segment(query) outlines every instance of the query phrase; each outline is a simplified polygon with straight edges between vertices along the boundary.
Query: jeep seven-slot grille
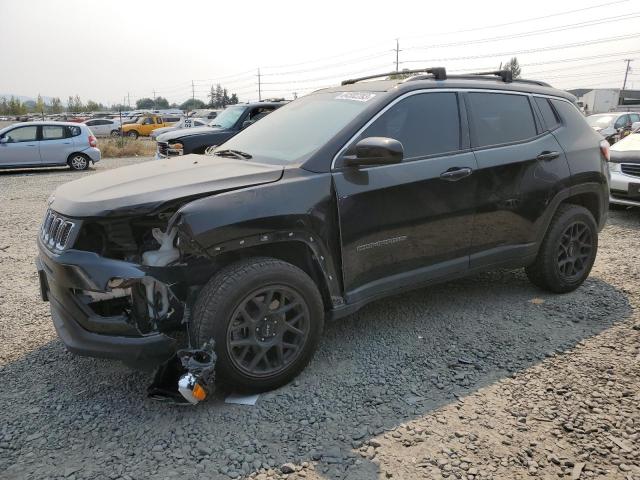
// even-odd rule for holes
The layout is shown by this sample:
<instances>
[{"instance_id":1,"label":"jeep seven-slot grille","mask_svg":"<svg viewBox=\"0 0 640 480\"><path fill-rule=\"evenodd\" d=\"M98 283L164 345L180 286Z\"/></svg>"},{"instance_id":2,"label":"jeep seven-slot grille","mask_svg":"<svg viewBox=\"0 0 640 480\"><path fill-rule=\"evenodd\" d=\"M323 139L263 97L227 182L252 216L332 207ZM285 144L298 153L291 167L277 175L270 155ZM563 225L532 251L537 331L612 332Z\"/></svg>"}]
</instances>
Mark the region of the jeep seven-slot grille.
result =
<instances>
[{"instance_id":1,"label":"jeep seven-slot grille","mask_svg":"<svg viewBox=\"0 0 640 480\"><path fill-rule=\"evenodd\" d=\"M622 164L621 167L621 171L624 173L628 175L640 177L640 164Z\"/></svg>"},{"instance_id":2,"label":"jeep seven-slot grille","mask_svg":"<svg viewBox=\"0 0 640 480\"><path fill-rule=\"evenodd\" d=\"M45 216L40 235L43 243L52 249L59 250L63 250L67 245L71 233L75 225L75 223L49 209Z\"/></svg>"}]
</instances>

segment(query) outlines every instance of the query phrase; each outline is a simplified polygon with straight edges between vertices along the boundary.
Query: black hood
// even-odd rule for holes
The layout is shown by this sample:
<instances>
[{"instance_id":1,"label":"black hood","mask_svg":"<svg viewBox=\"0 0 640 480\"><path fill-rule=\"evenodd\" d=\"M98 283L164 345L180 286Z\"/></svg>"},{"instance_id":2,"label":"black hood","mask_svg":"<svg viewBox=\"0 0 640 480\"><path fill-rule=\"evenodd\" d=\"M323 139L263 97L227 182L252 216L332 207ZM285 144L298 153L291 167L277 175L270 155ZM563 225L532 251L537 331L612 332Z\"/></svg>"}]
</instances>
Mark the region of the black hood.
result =
<instances>
[{"instance_id":1,"label":"black hood","mask_svg":"<svg viewBox=\"0 0 640 480\"><path fill-rule=\"evenodd\" d=\"M228 132L228 129L225 129L217 127L207 127L194 127L186 129L181 129L163 133L156 137L156 140L162 142L166 142L174 140L188 136L205 135L210 135L218 133Z\"/></svg>"},{"instance_id":2,"label":"black hood","mask_svg":"<svg viewBox=\"0 0 640 480\"><path fill-rule=\"evenodd\" d=\"M165 204L183 198L194 198L215 193L266 183L275 182L282 177L283 167L242 160L200 155L187 155L163 160L155 160L99 173L62 185L55 191L51 209L63 215L77 218L115 216L150 213Z\"/></svg>"}]
</instances>

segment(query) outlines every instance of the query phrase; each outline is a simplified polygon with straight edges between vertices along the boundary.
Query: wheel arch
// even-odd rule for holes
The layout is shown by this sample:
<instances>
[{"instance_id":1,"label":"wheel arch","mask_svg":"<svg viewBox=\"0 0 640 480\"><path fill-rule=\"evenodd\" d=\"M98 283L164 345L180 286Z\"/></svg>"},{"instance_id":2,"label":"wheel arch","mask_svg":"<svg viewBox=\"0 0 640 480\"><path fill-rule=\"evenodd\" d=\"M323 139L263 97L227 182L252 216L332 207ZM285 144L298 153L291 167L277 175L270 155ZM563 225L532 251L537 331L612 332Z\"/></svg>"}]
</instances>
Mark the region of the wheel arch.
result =
<instances>
[{"instance_id":1,"label":"wheel arch","mask_svg":"<svg viewBox=\"0 0 640 480\"><path fill-rule=\"evenodd\" d=\"M92 161L90 157L86 154L81 151L74 151L67 156L67 163L68 165L73 156L80 155L84 157L90 163L92 163Z\"/></svg>"},{"instance_id":2,"label":"wheel arch","mask_svg":"<svg viewBox=\"0 0 640 480\"><path fill-rule=\"evenodd\" d=\"M254 257L266 257L278 259L291 264L301 269L313 280L321 294L325 310L328 311L335 307L336 303L340 304L339 287L338 282L330 268L324 254L309 243L298 239L275 241L268 243L255 243L246 238L244 247L234 249L223 248L212 256L217 270L237 261Z\"/></svg>"}]
</instances>

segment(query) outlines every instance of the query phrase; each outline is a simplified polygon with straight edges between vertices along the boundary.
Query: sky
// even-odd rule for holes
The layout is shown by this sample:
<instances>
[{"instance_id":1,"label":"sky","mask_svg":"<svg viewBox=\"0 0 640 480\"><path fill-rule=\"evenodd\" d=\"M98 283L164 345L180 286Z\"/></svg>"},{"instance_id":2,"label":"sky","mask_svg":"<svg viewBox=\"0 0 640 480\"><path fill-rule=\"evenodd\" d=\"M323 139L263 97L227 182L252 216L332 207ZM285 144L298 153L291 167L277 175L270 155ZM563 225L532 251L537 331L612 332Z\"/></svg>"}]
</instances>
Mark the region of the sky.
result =
<instances>
[{"instance_id":1,"label":"sky","mask_svg":"<svg viewBox=\"0 0 640 480\"><path fill-rule=\"evenodd\" d=\"M396 70L396 38L399 46L399 69L442 66L452 73L494 69L512 56L518 56L524 77L544 80L559 88L622 87L626 66L624 59L632 59L627 88L640 88L640 0L539 0L533 3L494 0L445 2L409 1L261 1L149 0L0 0L0 94L57 96L65 100L70 95L110 104L156 95L180 103L194 95L206 102L210 86L219 83L244 101L258 99L258 70L262 98L301 96L317 88L333 85L346 78Z\"/></svg>"}]
</instances>

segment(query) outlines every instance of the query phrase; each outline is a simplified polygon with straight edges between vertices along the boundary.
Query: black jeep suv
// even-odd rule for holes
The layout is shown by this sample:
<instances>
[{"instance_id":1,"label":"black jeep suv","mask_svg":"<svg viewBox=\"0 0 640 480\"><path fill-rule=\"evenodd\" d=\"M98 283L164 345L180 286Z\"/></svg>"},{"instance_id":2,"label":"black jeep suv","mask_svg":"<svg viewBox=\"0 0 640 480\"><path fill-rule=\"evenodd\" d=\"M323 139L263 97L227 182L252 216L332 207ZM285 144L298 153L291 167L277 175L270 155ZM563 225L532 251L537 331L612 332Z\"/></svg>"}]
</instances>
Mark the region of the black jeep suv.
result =
<instances>
[{"instance_id":1,"label":"black jeep suv","mask_svg":"<svg viewBox=\"0 0 640 480\"><path fill-rule=\"evenodd\" d=\"M440 68L426 70L406 80L346 81L339 87L324 89L291 102L218 147L212 155L189 155L179 162L169 159L143 163L89 176L59 187L52 197L38 241L42 295L50 301L53 323L68 349L79 354L120 359L131 365L160 365L181 349L215 345L217 375L239 388L259 391L285 384L305 367L317 346L325 320L346 316L374 299L498 267L524 267L533 284L552 292L569 292L580 286L589 274L596 256L599 230L604 226L608 209L608 144L587 125L572 95L536 81L512 80L506 71L453 77Z\"/></svg>"},{"instance_id":2,"label":"black jeep suv","mask_svg":"<svg viewBox=\"0 0 640 480\"><path fill-rule=\"evenodd\" d=\"M283 99L273 101L262 101L253 103L232 105L223 110L208 126L176 130L162 134L157 137L157 149L156 158L160 159L172 156L184 155L192 153L204 154L208 147L219 145L226 141L241 130L254 123L286 103Z\"/></svg>"}]
</instances>

